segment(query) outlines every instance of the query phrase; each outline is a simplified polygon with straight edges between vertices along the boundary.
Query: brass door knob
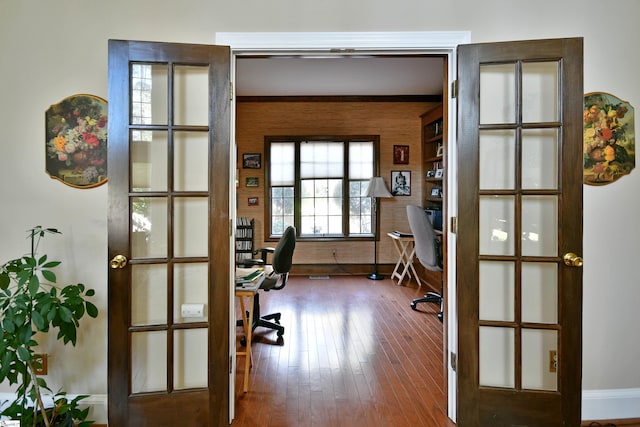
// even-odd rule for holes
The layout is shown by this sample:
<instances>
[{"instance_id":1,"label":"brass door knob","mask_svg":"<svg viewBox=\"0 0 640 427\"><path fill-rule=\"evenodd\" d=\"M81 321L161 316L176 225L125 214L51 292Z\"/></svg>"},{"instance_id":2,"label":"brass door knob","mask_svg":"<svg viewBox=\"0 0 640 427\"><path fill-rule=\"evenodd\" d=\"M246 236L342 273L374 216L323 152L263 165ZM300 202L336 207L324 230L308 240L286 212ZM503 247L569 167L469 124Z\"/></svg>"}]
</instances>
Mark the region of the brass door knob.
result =
<instances>
[{"instance_id":1,"label":"brass door knob","mask_svg":"<svg viewBox=\"0 0 640 427\"><path fill-rule=\"evenodd\" d=\"M110 262L110 267L113 269L120 269L124 268L127 264L127 259L125 256L121 255L116 255Z\"/></svg>"},{"instance_id":2,"label":"brass door knob","mask_svg":"<svg viewBox=\"0 0 640 427\"><path fill-rule=\"evenodd\" d=\"M563 257L563 258L565 265L575 267L582 267L583 265L583 259L579 256L574 253L569 252L571 253L566 253Z\"/></svg>"}]
</instances>

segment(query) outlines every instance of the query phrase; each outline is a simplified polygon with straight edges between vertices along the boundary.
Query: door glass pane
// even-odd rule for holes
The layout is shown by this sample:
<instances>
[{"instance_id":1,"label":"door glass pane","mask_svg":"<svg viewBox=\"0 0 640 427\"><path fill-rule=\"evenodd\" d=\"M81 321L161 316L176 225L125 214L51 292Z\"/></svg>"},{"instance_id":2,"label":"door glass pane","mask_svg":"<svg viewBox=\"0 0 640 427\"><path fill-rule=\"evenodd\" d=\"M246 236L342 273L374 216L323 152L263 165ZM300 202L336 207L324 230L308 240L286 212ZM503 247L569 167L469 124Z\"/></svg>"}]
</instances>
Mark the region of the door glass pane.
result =
<instances>
[{"instance_id":1,"label":"door glass pane","mask_svg":"<svg viewBox=\"0 0 640 427\"><path fill-rule=\"evenodd\" d=\"M208 332L206 328L200 328L196 329L190 329L176 330L174 333L174 386L176 390L191 388L202 388L207 387L208 383L207 369L208 363Z\"/></svg>"},{"instance_id":2,"label":"door glass pane","mask_svg":"<svg viewBox=\"0 0 640 427\"><path fill-rule=\"evenodd\" d=\"M515 386L514 359L515 361L514 344L514 330L510 328L496 327L479 327L479 385L484 386L505 387L512 388Z\"/></svg>"},{"instance_id":3,"label":"door glass pane","mask_svg":"<svg viewBox=\"0 0 640 427\"><path fill-rule=\"evenodd\" d=\"M558 221L557 200L557 196L524 196L522 199L522 254L525 256L556 256L558 243Z\"/></svg>"},{"instance_id":4,"label":"door glass pane","mask_svg":"<svg viewBox=\"0 0 640 427\"><path fill-rule=\"evenodd\" d=\"M527 129L522 131L522 185L523 189L557 189L558 185L558 152L559 142L557 129Z\"/></svg>"},{"instance_id":5,"label":"door glass pane","mask_svg":"<svg viewBox=\"0 0 640 427\"><path fill-rule=\"evenodd\" d=\"M174 124L179 125L200 125L204 126L208 125L209 85L209 66L192 66L178 65L174 67Z\"/></svg>"},{"instance_id":6,"label":"door glass pane","mask_svg":"<svg viewBox=\"0 0 640 427\"><path fill-rule=\"evenodd\" d=\"M206 257L208 254L208 219L209 205L207 197L176 197L174 200L174 255L177 257Z\"/></svg>"},{"instance_id":7,"label":"door glass pane","mask_svg":"<svg viewBox=\"0 0 640 427\"><path fill-rule=\"evenodd\" d=\"M131 124L149 124L164 125L168 124L168 68L167 64L149 64L140 63L131 65Z\"/></svg>"},{"instance_id":8,"label":"door glass pane","mask_svg":"<svg viewBox=\"0 0 640 427\"><path fill-rule=\"evenodd\" d=\"M131 200L131 223L132 227L131 234L131 249L133 258L163 258L167 256L167 199L163 197L133 197Z\"/></svg>"},{"instance_id":9,"label":"door glass pane","mask_svg":"<svg viewBox=\"0 0 640 427\"><path fill-rule=\"evenodd\" d=\"M522 81L523 123L551 122L559 120L558 106L559 86L558 72L559 68L557 61L551 62L530 62L522 64Z\"/></svg>"},{"instance_id":10,"label":"door glass pane","mask_svg":"<svg viewBox=\"0 0 640 427\"><path fill-rule=\"evenodd\" d=\"M552 372L551 366L554 362L552 359L551 351L557 351L557 330L522 329L522 385L524 389L557 391L557 367L556 372Z\"/></svg>"},{"instance_id":11,"label":"door glass pane","mask_svg":"<svg viewBox=\"0 0 640 427\"><path fill-rule=\"evenodd\" d=\"M515 168L516 164L515 159L516 147L515 134L515 130L490 130L488 131L480 131L479 138L479 161L480 189L514 189L515 185Z\"/></svg>"},{"instance_id":12,"label":"door glass pane","mask_svg":"<svg viewBox=\"0 0 640 427\"><path fill-rule=\"evenodd\" d=\"M480 65L480 124L494 124L515 123L516 80L515 64L494 64L490 65Z\"/></svg>"},{"instance_id":13,"label":"door glass pane","mask_svg":"<svg viewBox=\"0 0 640 427\"><path fill-rule=\"evenodd\" d=\"M131 136L131 187L132 191L167 191L168 146L167 133L163 131L132 131Z\"/></svg>"},{"instance_id":14,"label":"door glass pane","mask_svg":"<svg viewBox=\"0 0 640 427\"><path fill-rule=\"evenodd\" d=\"M176 323L197 322L207 321L208 281L208 263L181 263L174 265L174 319L176 319ZM182 311L181 309L183 304L203 304L204 308L202 317L182 317Z\"/></svg>"},{"instance_id":15,"label":"door glass pane","mask_svg":"<svg viewBox=\"0 0 640 427\"><path fill-rule=\"evenodd\" d=\"M176 132L174 135L174 191L208 191L208 132Z\"/></svg>"},{"instance_id":16,"label":"door glass pane","mask_svg":"<svg viewBox=\"0 0 640 427\"><path fill-rule=\"evenodd\" d=\"M167 359L167 337L165 331L153 331L151 332L136 332L132 333L131 342L132 359L131 388L133 393L137 393L159 391L167 390L167 377L166 373Z\"/></svg>"},{"instance_id":17,"label":"door glass pane","mask_svg":"<svg viewBox=\"0 0 640 427\"><path fill-rule=\"evenodd\" d=\"M131 322L132 326L166 324L167 322L167 268L165 264L159 265L138 264L132 265L131 290Z\"/></svg>"},{"instance_id":18,"label":"door glass pane","mask_svg":"<svg viewBox=\"0 0 640 427\"><path fill-rule=\"evenodd\" d=\"M513 321L514 317L514 306L515 296L514 292L515 274L514 263L508 262L480 261L479 266L479 292L480 296L479 307L479 320Z\"/></svg>"},{"instance_id":19,"label":"door glass pane","mask_svg":"<svg viewBox=\"0 0 640 427\"><path fill-rule=\"evenodd\" d=\"M481 196L479 203L479 234L480 254L485 255L514 255L514 232L515 216L514 212L515 201L513 196Z\"/></svg>"},{"instance_id":20,"label":"door glass pane","mask_svg":"<svg viewBox=\"0 0 640 427\"><path fill-rule=\"evenodd\" d=\"M557 315L558 307L558 275L556 263L530 263L526 262L522 264L522 320L525 322L555 324L559 321Z\"/></svg>"}]
</instances>

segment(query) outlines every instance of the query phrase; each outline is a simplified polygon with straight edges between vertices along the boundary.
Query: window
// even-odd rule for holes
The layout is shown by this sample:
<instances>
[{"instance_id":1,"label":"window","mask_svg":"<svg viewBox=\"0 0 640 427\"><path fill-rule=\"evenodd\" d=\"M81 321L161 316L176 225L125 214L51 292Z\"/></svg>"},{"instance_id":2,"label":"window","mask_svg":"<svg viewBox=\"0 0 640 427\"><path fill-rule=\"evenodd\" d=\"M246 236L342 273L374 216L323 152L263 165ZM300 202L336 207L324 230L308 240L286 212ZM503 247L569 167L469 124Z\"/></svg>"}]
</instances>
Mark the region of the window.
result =
<instances>
[{"instance_id":1,"label":"window","mask_svg":"<svg viewBox=\"0 0 640 427\"><path fill-rule=\"evenodd\" d=\"M377 169L378 136L361 137L265 137L267 160L268 207L269 237L279 237L288 225L296 225L300 239L371 237L372 233L372 199L364 196L369 180Z\"/></svg>"}]
</instances>

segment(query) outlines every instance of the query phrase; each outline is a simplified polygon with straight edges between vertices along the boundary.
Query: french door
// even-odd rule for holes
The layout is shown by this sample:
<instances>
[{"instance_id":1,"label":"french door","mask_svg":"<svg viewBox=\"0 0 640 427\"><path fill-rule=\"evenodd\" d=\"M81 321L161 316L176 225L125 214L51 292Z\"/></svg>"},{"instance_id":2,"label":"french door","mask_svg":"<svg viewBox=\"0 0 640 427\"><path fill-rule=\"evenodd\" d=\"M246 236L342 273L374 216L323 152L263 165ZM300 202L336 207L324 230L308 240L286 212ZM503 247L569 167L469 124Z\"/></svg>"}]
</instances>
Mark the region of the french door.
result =
<instances>
[{"instance_id":1,"label":"french door","mask_svg":"<svg viewBox=\"0 0 640 427\"><path fill-rule=\"evenodd\" d=\"M109 278L109 356L108 360L109 426L220 426L229 424L229 327L230 275L231 269L229 207L230 146L229 47L110 40L109 45L109 172L108 253L110 261Z\"/></svg>"},{"instance_id":2,"label":"french door","mask_svg":"<svg viewBox=\"0 0 640 427\"><path fill-rule=\"evenodd\" d=\"M583 55L582 38L465 45L458 48L458 160L459 164L457 266L458 324L458 422L461 427L474 426L578 426L580 422L581 388L582 224L582 143Z\"/></svg>"}]
</instances>

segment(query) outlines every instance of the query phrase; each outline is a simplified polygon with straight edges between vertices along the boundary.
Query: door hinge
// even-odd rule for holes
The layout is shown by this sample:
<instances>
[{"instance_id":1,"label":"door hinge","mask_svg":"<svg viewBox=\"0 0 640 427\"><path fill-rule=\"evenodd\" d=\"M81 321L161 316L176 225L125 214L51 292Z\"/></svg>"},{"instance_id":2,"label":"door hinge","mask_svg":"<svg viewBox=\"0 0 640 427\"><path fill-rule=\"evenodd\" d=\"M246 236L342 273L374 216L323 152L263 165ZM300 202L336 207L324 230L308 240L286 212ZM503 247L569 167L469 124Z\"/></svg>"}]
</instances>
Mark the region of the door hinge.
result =
<instances>
[{"instance_id":1,"label":"door hinge","mask_svg":"<svg viewBox=\"0 0 640 427\"><path fill-rule=\"evenodd\" d=\"M229 91L230 101L233 100L233 82L230 81L229 84Z\"/></svg>"},{"instance_id":2,"label":"door hinge","mask_svg":"<svg viewBox=\"0 0 640 427\"><path fill-rule=\"evenodd\" d=\"M450 230L453 234L457 234L457 217L451 217L450 226Z\"/></svg>"},{"instance_id":3,"label":"door hinge","mask_svg":"<svg viewBox=\"0 0 640 427\"><path fill-rule=\"evenodd\" d=\"M232 356L230 354L229 359L229 374L232 374L233 360Z\"/></svg>"},{"instance_id":4,"label":"door hinge","mask_svg":"<svg viewBox=\"0 0 640 427\"><path fill-rule=\"evenodd\" d=\"M451 367L454 372L457 372L457 357L456 353L451 352L450 355L450 363Z\"/></svg>"},{"instance_id":5,"label":"door hinge","mask_svg":"<svg viewBox=\"0 0 640 427\"><path fill-rule=\"evenodd\" d=\"M230 219L229 222L229 236L233 236L233 229L234 231L233 223L233 219Z\"/></svg>"},{"instance_id":6,"label":"door hinge","mask_svg":"<svg viewBox=\"0 0 640 427\"><path fill-rule=\"evenodd\" d=\"M455 98L454 99L458 97L458 80L454 80L451 84L451 98Z\"/></svg>"}]
</instances>

